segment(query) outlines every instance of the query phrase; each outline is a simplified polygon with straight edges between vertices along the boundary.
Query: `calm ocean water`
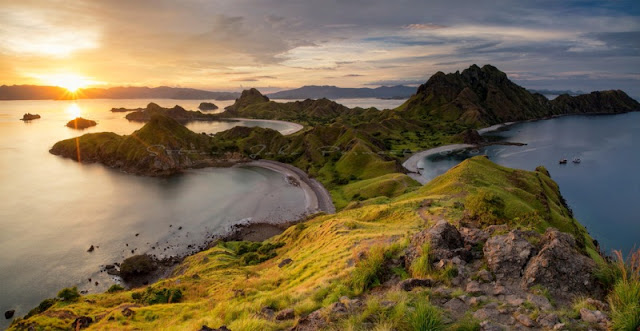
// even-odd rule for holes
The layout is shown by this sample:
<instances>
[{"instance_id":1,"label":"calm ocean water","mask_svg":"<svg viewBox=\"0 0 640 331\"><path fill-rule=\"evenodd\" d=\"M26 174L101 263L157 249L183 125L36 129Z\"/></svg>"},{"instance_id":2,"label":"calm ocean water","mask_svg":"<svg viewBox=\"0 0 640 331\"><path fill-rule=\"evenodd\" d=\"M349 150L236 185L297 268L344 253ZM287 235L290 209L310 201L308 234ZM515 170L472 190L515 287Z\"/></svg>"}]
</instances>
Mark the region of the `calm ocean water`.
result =
<instances>
[{"instance_id":1,"label":"calm ocean water","mask_svg":"<svg viewBox=\"0 0 640 331\"><path fill-rule=\"evenodd\" d=\"M572 116L517 124L509 127L508 131L487 133L491 135L499 135L512 142L526 143L526 146L493 146L471 151L459 151L428 157L420 164L425 168L423 175L429 179L441 174L465 159L480 154L485 154L494 162L508 167L532 170L541 164L546 167L555 181L559 184L561 192L573 210L576 219L586 226L592 236L600 242L605 251L609 252L613 249L622 250L625 254L635 247L640 247L640 112L616 115ZM569 159L568 165L560 165L558 161L564 158ZM576 164L572 163L573 158L580 158L582 163Z\"/></svg>"},{"instance_id":2,"label":"calm ocean water","mask_svg":"<svg viewBox=\"0 0 640 331\"><path fill-rule=\"evenodd\" d=\"M231 224L250 217L255 220L288 220L302 213L305 204L303 191L287 184L280 174L260 168L208 169L192 170L182 175L162 179L128 175L99 165L84 165L52 155L48 151L55 142L87 133L109 131L128 135L143 124L126 121L124 113L111 113L111 107L138 108L154 101L165 108L178 104L188 109L196 109L201 100L137 100L18 101L0 101L0 262L0 312L16 308L16 316L23 315L45 298L52 297L63 287L76 286L91 293L104 291L115 281L99 270L101 265L122 261L125 257L146 252L165 256L189 252L187 245L202 245L210 235L222 232ZM287 124L252 121L248 122L197 122L186 125L196 132L214 133L228 129L235 125L257 125L278 130L290 128ZM337 101L349 106L390 108L401 104L403 100L345 99ZM98 121L98 125L82 132L65 127L66 121L78 116ZM18 120L27 112L40 114L43 118L29 122ZM212 100L221 110L234 102ZM93 253L86 252L90 245L100 246ZM7 327L8 321L0 318L0 328Z\"/></svg>"}]
</instances>

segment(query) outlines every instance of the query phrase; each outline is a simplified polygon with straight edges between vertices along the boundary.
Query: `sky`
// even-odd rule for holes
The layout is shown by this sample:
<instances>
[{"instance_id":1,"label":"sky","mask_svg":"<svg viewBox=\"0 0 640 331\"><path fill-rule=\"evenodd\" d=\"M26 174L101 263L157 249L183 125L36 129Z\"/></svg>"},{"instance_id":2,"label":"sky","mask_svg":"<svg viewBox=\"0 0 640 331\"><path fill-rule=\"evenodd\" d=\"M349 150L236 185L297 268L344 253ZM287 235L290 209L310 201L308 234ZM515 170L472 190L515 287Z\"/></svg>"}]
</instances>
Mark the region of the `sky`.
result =
<instances>
[{"instance_id":1,"label":"sky","mask_svg":"<svg viewBox=\"0 0 640 331\"><path fill-rule=\"evenodd\" d=\"M623 89L636 98L640 97L640 4L638 0L604 1L456 0L438 1L416 0L189 0L178 1L116 0L0 0L0 84L58 85L62 83L103 87L116 86L175 86L234 91L254 86L266 92L305 85L334 85L344 87L372 87L401 84L416 85L424 82L437 71L452 72L465 69L472 64L492 64L508 74L511 79L526 88L582 90Z\"/></svg>"}]
</instances>

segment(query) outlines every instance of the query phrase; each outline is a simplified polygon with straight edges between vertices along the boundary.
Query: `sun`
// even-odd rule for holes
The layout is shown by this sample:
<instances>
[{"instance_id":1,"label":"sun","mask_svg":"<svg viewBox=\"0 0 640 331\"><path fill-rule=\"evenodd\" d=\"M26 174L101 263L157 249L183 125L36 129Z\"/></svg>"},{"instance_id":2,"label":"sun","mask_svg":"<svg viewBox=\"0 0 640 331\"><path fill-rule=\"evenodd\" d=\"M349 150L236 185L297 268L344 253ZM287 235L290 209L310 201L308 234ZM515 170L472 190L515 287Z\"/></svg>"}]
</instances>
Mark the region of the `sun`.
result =
<instances>
[{"instance_id":1,"label":"sun","mask_svg":"<svg viewBox=\"0 0 640 331\"><path fill-rule=\"evenodd\" d=\"M42 80L48 84L49 84L61 87L65 89L71 93L76 93L80 89L86 87L92 83L88 78L80 75L67 73L69 74L56 74L43 76Z\"/></svg>"}]
</instances>

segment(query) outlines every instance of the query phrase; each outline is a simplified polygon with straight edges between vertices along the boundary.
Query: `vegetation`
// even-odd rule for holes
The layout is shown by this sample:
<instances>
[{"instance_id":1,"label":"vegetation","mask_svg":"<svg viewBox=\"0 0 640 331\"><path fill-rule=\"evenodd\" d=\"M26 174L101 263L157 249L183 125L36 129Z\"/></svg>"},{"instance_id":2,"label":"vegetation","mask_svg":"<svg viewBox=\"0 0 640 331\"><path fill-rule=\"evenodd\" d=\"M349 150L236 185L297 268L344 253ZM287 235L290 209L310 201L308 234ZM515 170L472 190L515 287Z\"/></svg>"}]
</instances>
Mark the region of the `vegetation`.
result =
<instances>
[{"instance_id":1,"label":"vegetation","mask_svg":"<svg viewBox=\"0 0 640 331\"><path fill-rule=\"evenodd\" d=\"M427 331L433 331L444 330L444 324L442 318L442 314L438 308L425 301L421 301L416 304L415 309L408 317L409 323L412 329L412 330Z\"/></svg>"},{"instance_id":2,"label":"vegetation","mask_svg":"<svg viewBox=\"0 0 640 331\"><path fill-rule=\"evenodd\" d=\"M57 297L61 300L66 302L70 302L75 301L80 297L80 293L78 292L77 287L74 287L70 288L65 288L58 292Z\"/></svg>"},{"instance_id":3,"label":"vegetation","mask_svg":"<svg viewBox=\"0 0 640 331\"><path fill-rule=\"evenodd\" d=\"M613 285L608 297L611 309L612 327L615 330L637 330L640 326L640 250L631 254L626 263L620 251L616 251L617 262L612 268L618 269L620 276Z\"/></svg>"}]
</instances>

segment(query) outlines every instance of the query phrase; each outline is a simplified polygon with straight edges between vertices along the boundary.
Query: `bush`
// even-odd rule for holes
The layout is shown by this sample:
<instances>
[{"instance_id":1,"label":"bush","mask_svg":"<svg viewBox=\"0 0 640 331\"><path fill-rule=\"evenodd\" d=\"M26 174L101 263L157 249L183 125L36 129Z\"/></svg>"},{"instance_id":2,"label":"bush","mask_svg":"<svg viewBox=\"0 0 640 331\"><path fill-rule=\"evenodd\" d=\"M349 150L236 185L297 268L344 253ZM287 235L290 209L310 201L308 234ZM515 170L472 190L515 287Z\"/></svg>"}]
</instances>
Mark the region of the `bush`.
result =
<instances>
[{"instance_id":1,"label":"bush","mask_svg":"<svg viewBox=\"0 0 640 331\"><path fill-rule=\"evenodd\" d=\"M237 242L234 250L239 257L243 264L248 265L255 265L261 263L277 256L276 249L284 246L284 242L271 243L249 242Z\"/></svg>"},{"instance_id":2,"label":"bush","mask_svg":"<svg viewBox=\"0 0 640 331\"><path fill-rule=\"evenodd\" d=\"M36 307L29 311L25 318L26 319L34 315L44 312L54 305L58 300L54 298L50 298L44 300Z\"/></svg>"},{"instance_id":3,"label":"bush","mask_svg":"<svg viewBox=\"0 0 640 331\"><path fill-rule=\"evenodd\" d=\"M143 292L138 292L132 293L132 298L136 301L140 303L144 303L150 305L166 303L173 303L180 302L183 296L183 295L180 289L175 289L165 288L156 290L150 287L149 287Z\"/></svg>"},{"instance_id":4,"label":"bush","mask_svg":"<svg viewBox=\"0 0 640 331\"><path fill-rule=\"evenodd\" d=\"M117 292L125 290L123 289L125 288L118 284L114 284L106 291L109 293L113 293Z\"/></svg>"},{"instance_id":5,"label":"bush","mask_svg":"<svg viewBox=\"0 0 640 331\"><path fill-rule=\"evenodd\" d=\"M71 288L65 288L58 292L57 297L63 301L68 302L76 301L80 296L80 294L77 289L77 287L73 287Z\"/></svg>"},{"instance_id":6,"label":"bush","mask_svg":"<svg viewBox=\"0 0 640 331\"><path fill-rule=\"evenodd\" d=\"M364 259L357 262L354 270L351 275L350 284L355 294L358 295L369 289L379 285L382 281L384 273L385 259L385 249L381 246L374 246L369 251L368 256Z\"/></svg>"},{"instance_id":7,"label":"bush","mask_svg":"<svg viewBox=\"0 0 640 331\"><path fill-rule=\"evenodd\" d=\"M636 330L640 328L640 249L630 255L629 259L626 263L620 251L614 251L617 258L617 266L620 271L620 277L616 282L608 296L609 303L611 308L612 330Z\"/></svg>"},{"instance_id":8,"label":"bush","mask_svg":"<svg viewBox=\"0 0 640 331\"><path fill-rule=\"evenodd\" d=\"M429 303L424 301L420 301L415 307L415 310L409 314L408 319L409 324L412 330L421 331L436 331L444 329L444 324L442 319L442 315L439 309L435 307Z\"/></svg>"},{"instance_id":9,"label":"bush","mask_svg":"<svg viewBox=\"0 0 640 331\"><path fill-rule=\"evenodd\" d=\"M157 267L152 257L146 254L142 255L136 255L128 258L124 260L120 268L120 274L122 278L126 280L139 275L143 275L148 274L157 269Z\"/></svg>"}]
</instances>

